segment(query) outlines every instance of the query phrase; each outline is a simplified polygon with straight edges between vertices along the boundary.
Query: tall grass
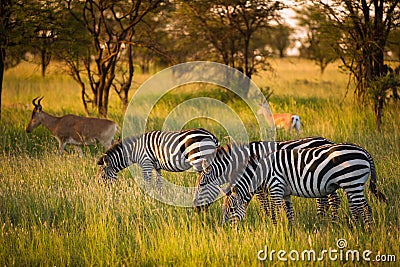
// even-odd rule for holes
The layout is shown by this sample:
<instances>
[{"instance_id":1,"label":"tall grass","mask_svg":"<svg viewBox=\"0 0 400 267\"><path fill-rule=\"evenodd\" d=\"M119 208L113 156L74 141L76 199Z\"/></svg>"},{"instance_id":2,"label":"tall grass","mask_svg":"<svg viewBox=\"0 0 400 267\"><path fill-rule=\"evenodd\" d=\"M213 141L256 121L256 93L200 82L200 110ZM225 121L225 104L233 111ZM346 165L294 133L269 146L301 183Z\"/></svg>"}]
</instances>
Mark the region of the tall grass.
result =
<instances>
[{"instance_id":1,"label":"tall grass","mask_svg":"<svg viewBox=\"0 0 400 267\"><path fill-rule=\"evenodd\" d=\"M301 251L312 249L318 253L325 249L337 249L336 240L343 238L347 240L349 250L372 250L371 259L378 253L396 255L400 261L399 202L400 153L398 104L391 103L386 109L382 133L376 131L371 106L362 107L353 103L351 93L345 98L347 77L331 66L323 76L319 75L318 68L308 61L288 59L275 61L275 74L263 73L253 79L261 87L269 86L275 91L270 100L274 112L293 112L299 114L304 122L302 136L324 136L336 142L350 142L358 144L367 149L373 156L377 165L379 188L388 196L389 204L380 203L366 190L373 212L374 224L371 232L366 231L361 226L350 223L346 200L343 196L338 223L331 223L328 218L319 218L316 214L315 200L294 198L296 221L291 227L284 216L276 226L264 215L256 201L251 202L244 222L236 228L221 227L220 201L212 205L208 213L196 214L192 209L170 206L153 199L143 192L136 181L127 170L121 172L117 183L110 187L104 186L97 178L96 160L102 152L102 147L86 148L84 159L70 149L62 156L57 155L57 141L41 126L28 136L24 130L31 113L31 98L44 94L43 107L46 111L60 115L69 112L84 114L79 99L79 91L74 82L62 73L55 70L44 80L32 70L32 66L24 65L6 73L2 115L0 126L0 266L38 265L53 266L112 265L143 266L162 265L238 265L281 264L275 253L272 261L259 262L256 254L266 247L270 250ZM183 92L178 90L161 101L152 115L154 128L162 127L163 119L177 103L201 92ZM196 175L190 172L180 173L164 173L165 178L173 182L195 185ZM188 127L199 126L212 129L220 139L226 134L221 127L206 120L189 122ZM113 95L110 111L112 117L122 123L124 113L120 111L117 97ZM330 261L327 256L320 262L307 262L311 265L354 265L353 261ZM207 89L205 95L224 98L218 90ZM283 132L278 132L277 139L294 138ZM242 104L233 99L231 103L240 113ZM290 261L296 265L303 265L308 261ZM145 75L137 78L144 81Z\"/></svg>"}]
</instances>

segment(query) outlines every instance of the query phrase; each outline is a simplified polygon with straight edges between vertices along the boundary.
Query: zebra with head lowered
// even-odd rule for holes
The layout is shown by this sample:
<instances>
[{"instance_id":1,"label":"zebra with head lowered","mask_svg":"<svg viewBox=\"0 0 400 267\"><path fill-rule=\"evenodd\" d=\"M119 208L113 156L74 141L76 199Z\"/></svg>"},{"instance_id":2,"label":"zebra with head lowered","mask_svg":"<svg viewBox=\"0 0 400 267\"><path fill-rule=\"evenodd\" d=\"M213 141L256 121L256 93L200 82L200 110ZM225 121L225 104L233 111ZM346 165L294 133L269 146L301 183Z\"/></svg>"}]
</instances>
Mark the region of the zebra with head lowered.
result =
<instances>
[{"instance_id":1,"label":"zebra with head lowered","mask_svg":"<svg viewBox=\"0 0 400 267\"><path fill-rule=\"evenodd\" d=\"M218 139L212 134L204 129L194 129L178 131L154 131L148 132L138 137L130 137L115 145L105 152L98 161L98 165L100 165L99 175L106 181L114 182L117 178L117 173L121 170L135 163L139 164L142 169L142 173L145 181L150 184L153 170L157 171L157 182L161 182L161 170L165 170L173 172L181 172L189 169L193 167L198 172L202 170L202 163L203 159L212 160L210 158L219 144Z\"/></svg>"},{"instance_id":2,"label":"zebra with head lowered","mask_svg":"<svg viewBox=\"0 0 400 267\"><path fill-rule=\"evenodd\" d=\"M244 173L233 182L231 189L226 195L223 206L223 222L243 220L247 206L253 195L261 188L268 190L270 194L272 205L272 220L276 224L276 209L280 207L284 199L286 204L286 212L289 222L294 222L294 215L290 197L291 195L310 198L319 198L327 196L339 188L343 189L347 196L352 219L357 222L361 214L366 226L370 227L371 217L371 209L364 195L364 187L369 176L371 173L370 190L379 200L386 202L386 197L377 190L377 178L374 162L370 154L361 147L351 144L334 144L314 148L296 149L289 150L285 149L276 151L260 158L251 158Z\"/></svg>"},{"instance_id":3,"label":"zebra with head lowered","mask_svg":"<svg viewBox=\"0 0 400 267\"><path fill-rule=\"evenodd\" d=\"M223 185L231 181L237 176L243 173L248 163L250 158L254 157L258 158L281 149L290 149L312 147L316 147L334 143L322 137L310 137L308 138L279 142L268 141L260 142L251 142L250 144L236 145L228 145L224 147L219 147L216 151L213 161L208 166L203 168L198 181L194 201L194 205L196 212L206 208L217 199ZM318 214L324 214L328 209L331 205L333 219L335 219L337 208L340 203L340 199L334 191L329 196L317 199L318 207ZM270 204L267 192L260 189L256 194L267 215L270 215Z\"/></svg>"}]
</instances>

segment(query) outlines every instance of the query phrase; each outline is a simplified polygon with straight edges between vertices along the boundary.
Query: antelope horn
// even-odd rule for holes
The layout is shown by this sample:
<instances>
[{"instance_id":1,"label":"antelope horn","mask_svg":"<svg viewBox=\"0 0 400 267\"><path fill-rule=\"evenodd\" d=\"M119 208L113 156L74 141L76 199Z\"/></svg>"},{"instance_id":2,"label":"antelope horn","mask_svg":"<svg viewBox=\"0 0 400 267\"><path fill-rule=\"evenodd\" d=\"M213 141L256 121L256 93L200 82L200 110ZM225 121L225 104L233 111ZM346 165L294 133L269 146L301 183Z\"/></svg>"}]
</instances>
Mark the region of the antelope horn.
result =
<instances>
[{"instance_id":1,"label":"antelope horn","mask_svg":"<svg viewBox=\"0 0 400 267\"><path fill-rule=\"evenodd\" d=\"M32 104L36 107L39 105L34 102L40 97L37 97L32 100Z\"/></svg>"},{"instance_id":2,"label":"antelope horn","mask_svg":"<svg viewBox=\"0 0 400 267\"><path fill-rule=\"evenodd\" d=\"M41 106L40 101L41 103L41 100L45 97L41 97L38 101L38 106Z\"/></svg>"},{"instance_id":3,"label":"antelope horn","mask_svg":"<svg viewBox=\"0 0 400 267\"><path fill-rule=\"evenodd\" d=\"M32 104L33 104L35 108L37 108L41 107L41 103L40 105L41 100L45 97L38 98L40 97L37 97L32 100ZM37 99L38 101L38 103L34 103L36 102Z\"/></svg>"}]
</instances>

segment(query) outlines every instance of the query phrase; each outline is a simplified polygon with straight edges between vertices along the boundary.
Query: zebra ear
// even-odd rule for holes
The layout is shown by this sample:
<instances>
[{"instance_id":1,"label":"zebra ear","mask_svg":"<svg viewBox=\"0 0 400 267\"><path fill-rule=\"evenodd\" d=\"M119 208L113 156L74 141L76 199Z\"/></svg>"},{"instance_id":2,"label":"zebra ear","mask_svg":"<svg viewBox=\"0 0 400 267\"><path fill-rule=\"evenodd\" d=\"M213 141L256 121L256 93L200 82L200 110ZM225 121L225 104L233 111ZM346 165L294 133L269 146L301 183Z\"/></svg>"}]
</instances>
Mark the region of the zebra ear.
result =
<instances>
[{"instance_id":1,"label":"zebra ear","mask_svg":"<svg viewBox=\"0 0 400 267\"><path fill-rule=\"evenodd\" d=\"M104 154L99 158L98 162L97 160L97 165L106 165L105 157L108 155Z\"/></svg>"},{"instance_id":2,"label":"zebra ear","mask_svg":"<svg viewBox=\"0 0 400 267\"><path fill-rule=\"evenodd\" d=\"M237 194L237 189L236 185L234 185L232 186L230 192L231 190L231 195L235 197Z\"/></svg>"}]
</instances>

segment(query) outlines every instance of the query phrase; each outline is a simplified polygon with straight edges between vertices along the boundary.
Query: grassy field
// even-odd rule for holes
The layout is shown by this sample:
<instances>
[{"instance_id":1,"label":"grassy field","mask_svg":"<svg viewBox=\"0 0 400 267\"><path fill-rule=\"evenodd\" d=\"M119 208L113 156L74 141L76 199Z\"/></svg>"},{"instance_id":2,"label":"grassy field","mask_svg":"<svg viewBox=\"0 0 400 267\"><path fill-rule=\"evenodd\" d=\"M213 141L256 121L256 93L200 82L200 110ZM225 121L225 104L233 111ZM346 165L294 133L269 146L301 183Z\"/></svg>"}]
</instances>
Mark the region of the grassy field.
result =
<instances>
[{"instance_id":1,"label":"grassy field","mask_svg":"<svg viewBox=\"0 0 400 267\"><path fill-rule=\"evenodd\" d=\"M85 148L85 157L81 158L72 148L61 156L57 155L57 141L41 126L28 136L24 130L30 118L32 109L31 100L38 95L45 96L42 104L45 111L58 115L69 113L84 115L78 86L56 66L52 66L48 78L41 78L37 69L26 63L6 72L4 84L2 118L0 122L0 266L42 265L47 266L129 266L210 265L214 266L287 265L277 257L280 249L280 256L295 265L329 266L356 265L350 254L356 251L369 257L371 261L360 261L364 264L374 265L380 260L394 261L393 255L400 261L399 205L400 173L400 105L391 102L385 111L382 132L376 132L372 107L354 104L352 90L346 95L347 76L337 71L337 66L329 66L323 77L316 66L306 60L285 59L272 61L275 72L258 74L253 81L260 87L268 86L274 91L270 103L274 112L290 112L299 114L304 122L301 136L322 136L337 142L353 142L367 149L374 158L377 167L379 187L389 199L389 204L379 203L367 188L367 197L373 210L373 228L371 232L365 231L362 226L350 224L347 203L343 195L338 223L331 223L328 218L317 218L315 200L294 198L296 221L293 226L289 226L284 215L277 226L272 225L270 219L265 217L256 201L251 202L244 222L238 228L221 227L221 199L205 214L196 214L192 209L170 206L153 199L143 192L127 170L120 173L118 182L111 187L106 187L97 180L96 160L102 153L102 147ZM160 127L170 108L198 93L177 89L160 102L153 119L154 128ZM191 185L195 184L196 176L192 172L164 173L166 179ZM109 116L122 125L124 116L116 95L112 95ZM190 122L187 126L200 126L213 130L221 140L225 134L219 125L206 120ZM314 250L318 259L312 261L302 260L302 252ZM203 94L224 100L224 92L209 89ZM136 76L135 88L149 76L140 74ZM230 98L230 103L239 113L243 105ZM336 242L344 238L348 245L340 250ZM278 132L277 139L292 138L285 133ZM256 256L267 258L262 262ZM291 260L297 257L296 250L299 254L299 260Z\"/></svg>"}]
</instances>

